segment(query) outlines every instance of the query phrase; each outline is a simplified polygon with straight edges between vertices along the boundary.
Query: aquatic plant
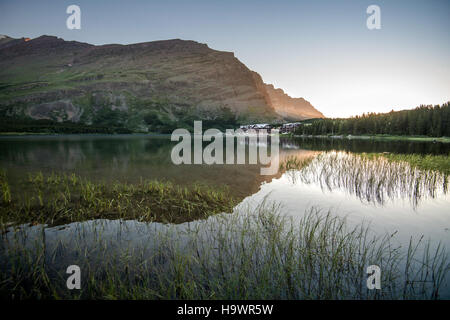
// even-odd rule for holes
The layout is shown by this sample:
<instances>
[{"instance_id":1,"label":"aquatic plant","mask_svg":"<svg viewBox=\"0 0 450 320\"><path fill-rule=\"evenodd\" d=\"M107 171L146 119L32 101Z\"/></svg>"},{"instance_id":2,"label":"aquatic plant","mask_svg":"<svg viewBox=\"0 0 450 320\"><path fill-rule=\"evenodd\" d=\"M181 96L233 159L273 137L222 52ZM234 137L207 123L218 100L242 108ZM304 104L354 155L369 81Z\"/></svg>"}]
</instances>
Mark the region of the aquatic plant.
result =
<instances>
[{"instance_id":1,"label":"aquatic plant","mask_svg":"<svg viewBox=\"0 0 450 320\"><path fill-rule=\"evenodd\" d=\"M47 176L40 173L28 175L27 183L22 184L23 189L11 191L5 173L0 178L3 193L2 202L0 206L0 227L4 225L28 223L54 225L100 218L117 219L134 219L140 221L154 221L178 223L207 217L212 214L223 212L231 212L237 201L228 192L225 187L213 189L203 185L194 185L190 187L176 186L169 182L157 181L142 181L136 184L94 182L80 177L74 174L68 175L60 175L53 173Z\"/></svg>"},{"instance_id":2,"label":"aquatic plant","mask_svg":"<svg viewBox=\"0 0 450 320\"><path fill-rule=\"evenodd\" d=\"M289 156L280 163L279 169L282 171L297 170L309 165L316 155L312 155L312 156L301 157L295 156Z\"/></svg>"},{"instance_id":3,"label":"aquatic plant","mask_svg":"<svg viewBox=\"0 0 450 320\"><path fill-rule=\"evenodd\" d=\"M302 162L297 166L295 160L289 159L290 166L287 174L293 183L301 182L306 184L317 183L324 190L331 191L338 189L343 189L365 202L376 204L383 204L390 199L408 199L415 209L422 199L429 197L433 198L448 191L448 176L438 171L430 170L424 170L410 166L407 162L389 160L382 157L369 157L352 153L332 151L320 154L305 166Z\"/></svg>"},{"instance_id":4,"label":"aquatic plant","mask_svg":"<svg viewBox=\"0 0 450 320\"><path fill-rule=\"evenodd\" d=\"M446 175L450 175L450 155L417 154L406 154L384 153L365 153L360 155L370 158L368 159L384 158L392 162L404 162L408 163L411 167L415 167L422 170L432 170L441 172Z\"/></svg>"},{"instance_id":5,"label":"aquatic plant","mask_svg":"<svg viewBox=\"0 0 450 320\"><path fill-rule=\"evenodd\" d=\"M411 242L407 249L395 245L395 233L376 237L367 225L349 227L345 220L313 207L299 222L281 214L278 205L264 202L254 210L241 208L239 213L210 216L209 220L175 226L131 221L115 221L99 220L68 225L62 230L40 226L12 229L1 237L0 256L0 294L3 298L16 299L34 298L45 299L341 299L438 299L444 294L449 295L448 280L448 255L442 246L432 246L421 239ZM65 269L72 264L80 266L82 273L82 290L67 290ZM374 264L381 268L381 290L369 290L366 285L366 267Z\"/></svg>"},{"instance_id":6,"label":"aquatic plant","mask_svg":"<svg viewBox=\"0 0 450 320\"><path fill-rule=\"evenodd\" d=\"M9 204L11 201L11 192L10 187L6 179L6 173L2 170L0 170L0 183L2 191L2 199L5 204Z\"/></svg>"}]
</instances>

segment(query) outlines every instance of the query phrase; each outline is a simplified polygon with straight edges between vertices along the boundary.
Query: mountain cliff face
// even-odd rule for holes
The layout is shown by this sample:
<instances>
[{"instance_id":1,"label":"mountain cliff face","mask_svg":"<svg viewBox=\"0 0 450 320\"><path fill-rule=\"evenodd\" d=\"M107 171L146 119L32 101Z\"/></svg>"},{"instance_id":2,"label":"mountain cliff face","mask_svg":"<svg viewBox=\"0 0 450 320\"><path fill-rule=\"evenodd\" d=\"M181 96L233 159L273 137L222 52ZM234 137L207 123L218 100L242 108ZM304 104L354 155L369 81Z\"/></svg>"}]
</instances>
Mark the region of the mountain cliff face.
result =
<instances>
[{"instance_id":1,"label":"mountain cliff face","mask_svg":"<svg viewBox=\"0 0 450 320\"><path fill-rule=\"evenodd\" d=\"M120 126L139 131L161 131L190 124L194 120L218 120L242 122L271 121L281 121L285 118L300 119L317 116L313 107L308 103L285 96L264 83L258 74L250 70L231 53L212 50L207 45L178 39L125 45L114 44L98 46L46 36L31 39L14 39L3 36L0 40L0 116L14 118L49 119L56 121L69 121L86 124Z\"/></svg>"},{"instance_id":2,"label":"mountain cliff face","mask_svg":"<svg viewBox=\"0 0 450 320\"><path fill-rule=\"evenodd\" d=\"M265 88L270 99L273 107L277 113L285 119L300 120L315 118L324 118L324 115L319 111L314 108L309 102L302 98L293 98L288 95L281 89L277 89L272 85L265 84Z\"/></svg>"}]
</instances>

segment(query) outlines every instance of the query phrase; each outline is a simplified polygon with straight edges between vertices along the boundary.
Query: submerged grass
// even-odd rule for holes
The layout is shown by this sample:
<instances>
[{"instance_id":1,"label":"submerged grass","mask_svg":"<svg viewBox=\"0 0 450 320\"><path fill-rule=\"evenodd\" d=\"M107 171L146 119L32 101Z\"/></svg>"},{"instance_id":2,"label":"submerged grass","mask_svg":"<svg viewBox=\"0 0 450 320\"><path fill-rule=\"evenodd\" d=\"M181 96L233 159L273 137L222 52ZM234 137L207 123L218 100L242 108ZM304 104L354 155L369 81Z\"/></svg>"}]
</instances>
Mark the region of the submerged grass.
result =
<instances>
[{"instance_id":1,"label":"submerged grass","mask_svg":"<svg viewBox=\"0 0 450 320\"><path fill-rule=\"evenodd\" d=\"M58 225L72 222L104 218L111 219L134 219L140 221L155 221L171 223L179 223L207 217L212 214L223 212L231 212L236 202L229 194L225 188L220 190L198 185L190 187L180 187L169 182L155 181L142 181L138 184L93 182L73 174L69 175L52 174L45 177L42 173L30 174L27 181L23 182L24 189L12 192L5 172L0 172L0 181L2 196L0 206L0 225L4 227L13 224L20 224L24 223Z\"/></svg>"},{"instance_id":2,"label":"submerged grass","mask_svg":"<svg viewBox=\"0 0 450 320\"><path fill-rule=\"evenodd\" d=\"M409 248L395 247L395 234L380 237L374 236L366 224L350 228L345 220L313 208L298 222L280 214L277 206L264 203L257 208L230 215L216 215L203 222L174 226L112 221L80 224L61 231L38 226L3 234L0 249L0 296L9 299L37 298L42 299L439 299L448 282L446 276L449 270L448 255L442 246L433 247L421 240L410 243ZM81 290L67 290L65 269L72 264L80 266L82 272ZM381 268L381 290L368 290L366 284L367 278L366 267L375 264ZM129 234L138 234L140 241L131 242Z\"/></svg>"}]
</instances>

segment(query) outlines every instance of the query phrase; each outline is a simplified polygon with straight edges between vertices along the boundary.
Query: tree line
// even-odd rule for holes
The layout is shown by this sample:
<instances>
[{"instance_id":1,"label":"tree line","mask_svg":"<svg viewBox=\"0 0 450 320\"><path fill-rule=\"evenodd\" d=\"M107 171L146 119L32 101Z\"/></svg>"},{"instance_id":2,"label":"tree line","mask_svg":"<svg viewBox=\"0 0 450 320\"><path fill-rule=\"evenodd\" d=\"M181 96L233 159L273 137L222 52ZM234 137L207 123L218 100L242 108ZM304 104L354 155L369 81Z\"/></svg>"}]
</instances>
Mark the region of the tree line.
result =
<instances>
[{"instance_id":1,"label":"tree line","mask_svg":"<svg viewBox=\"0 0 450 320\"><path fill-rule=\"evenodd\" d=\"M56 133L60 134L83 133L91 134L98 133L106 134L123 133L132 133L132 131L124 127L104 126L88 125L71 122L70 121L60 122L43 119L37 120L22 118L23 119L18 119L6 117L0 117L0 132L18 132L41 133L55 134Z\"/></svg>"},{"instance_id":2,"label":"tree line","mask_svg":"<svg viewBox=\"0 0 450 320\"><path fill-rule=\"evenodd\" d=\"M299 126L295 133L307 135L373 135L378 134L401 135L415 135L435 137L450 136L450 101L442 105L422 105L412 110L392 111L388 113L369 113L349 118L335 118L317 119Z\"/></svg>"}]
</instances>

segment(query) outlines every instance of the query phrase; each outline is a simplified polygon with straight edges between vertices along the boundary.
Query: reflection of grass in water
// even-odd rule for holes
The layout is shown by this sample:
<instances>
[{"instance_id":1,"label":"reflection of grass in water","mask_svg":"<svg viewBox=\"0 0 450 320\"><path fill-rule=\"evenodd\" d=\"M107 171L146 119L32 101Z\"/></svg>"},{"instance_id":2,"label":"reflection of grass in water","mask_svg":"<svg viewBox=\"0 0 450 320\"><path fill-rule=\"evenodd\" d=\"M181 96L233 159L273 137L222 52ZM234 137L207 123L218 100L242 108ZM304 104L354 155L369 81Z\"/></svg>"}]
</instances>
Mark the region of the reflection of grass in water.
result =
<instances>
[{"instance_id":1,"label":"reflection of grass in water","mask_svg":"<svg viewBox=\"0 0 450 320\"><path fill-rule=\"evenodd\" d=\"M424 155L418 154L405 154L383 153L384 154L376 153L361 154L371 159L376 159L381 157L389 160L395 162L406 162L412 166L424 170L434 170L439 171L447 175L450 175L450 155L436 155L428 154Z\"/></svg>"},{"instance_id":2,"label":"reflection of grass in water","mask_svg":"<svg viewBox=\"0 0 450 320\"><path fill-rule=\"evenodd\" d=\"M127 231L119 222L111 242L104 236L101 224L95 227L79 226L75 236L67 237L57 241L46 241L46 233L42 227L34 227L37 232L34 238L28 235L25 229L12 231L3 235L0 250L0 295L6 298L27 298L152 299L379 299L438 298L448 270L448 257L443 247L434 250L420 240L404 251L392 244L395 235L372 237L367 227L362 225L350 230L343 219L313 209L298 223L280 214L277 207L263 204L251 212L243 211L239 214L215 216L186 230L180 231L166 229L155 232L150 223L141 233L144 237L140 246L132 246L126 241L123 247L114 246ZM71 264L79 265L82 271L82 290L67 290L65 268ZM382 290L368 290L366 286L366 267L374 263L381 268L381 280ZM28 246L24 244L24 239L28 240ZM421 258L419 250L424 251Z\"/></svg>"},{"instance_id":3,"label":"reflection of grass in water","mask_svg":"<svg viewBox=\"0 0 450 320\"><path fill-rule=\"evenodd\" d=\"M41 173L29 176L26 189L11 193L5 173L0 173L0 182L2 189L2 200L0 204L0 224L44 223L53 225L101 218L114 219L135 219L141 221L156 221L178 223L207 217L212 214L222 212L231 212L235 204L235 200L229 196L226 190L214 189L198 185L182 188L167 182L155 181L143 181L137 184L92 182L74 175L61 175L53 174L45 176Z\"/></svg>"},{"instance_id":4,"label":"reflection of grass in water","mask_svg":"<svg viewBox=\"0 0 450 320\"><path fill-rule=\"evenodd\" d=\"M418 205L421 199L428 197L434 198L441 193L446 193L448 188L448 179L446 175L434 170L421 170L415 167L411 167L408 163L388 160L380 156L364 156L343 152L328 152L319 155L306 166L302 163L298 167L294 165L296 161L291 161L291 166L288 174L294 183L298 181L305 183L318 183L324 189L331 191L338 188L343 189L367 202L384 204L387 199L400 199L405 198L409 199L414 207Z\"/></svg>"},{"instance_id":5,"label":"reflection of grass in water","mask_svg":"<svg viewBox=\"0 0 450 320\"><path fill-rule=\"evenodd\" d=\"M289 156L282 162L280 164L279 168L281 171L298 170L310 164L315 157L317 155L313 155L311 156L303 157L293 156Z\"/></svg>"}]
</instances>

